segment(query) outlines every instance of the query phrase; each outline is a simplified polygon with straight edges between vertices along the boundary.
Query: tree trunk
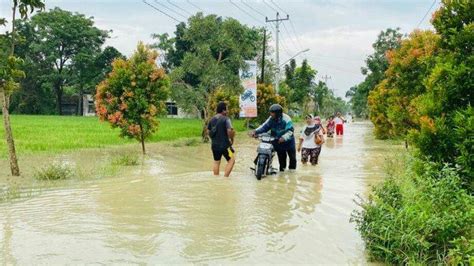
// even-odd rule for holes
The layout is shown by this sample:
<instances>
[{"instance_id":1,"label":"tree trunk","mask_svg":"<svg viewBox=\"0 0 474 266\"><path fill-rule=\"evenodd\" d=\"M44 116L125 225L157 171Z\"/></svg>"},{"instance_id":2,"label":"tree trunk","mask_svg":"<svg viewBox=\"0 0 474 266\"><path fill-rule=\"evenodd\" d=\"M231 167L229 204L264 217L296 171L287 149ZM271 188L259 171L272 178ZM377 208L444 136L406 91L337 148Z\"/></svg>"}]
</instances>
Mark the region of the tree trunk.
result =
<instances>
[{"instance_id":1,"label":"tree trunk","mask_svg":"<svg viewBox=\"0 0 474 266\"><path fill-rule=\"evenodd\" d=\"M202 140L204 143L208 143L209 141L209 135L207 130L207 126L209 122L208 116L208 112L206 108L205 107L203 111L204 117L203 122L202 136Z\"/></svg>"},{"instance_id":2,"label":"tree trunk","mask_svg":"<svg viewBox=\"0 0 474 266\"><path fill-rule=\"evenodd\" d=\"M19 176L20 174L16 153L15 145L11 128L10 118L8 109L9 107L9 97L3 88L0 93L2 98L3 103L2 110L4 124L5 136L8 147L9 156L11 173L14 176ZM16 15L17 3L15 0L12 9L12 15L11 48L10 55L14 57L15 43L15 33L16 35L15 25Z\"/></svg>"},{"instance_id":3,"label":"tree trunk","mask_svg":"<svg viewBox=\"0 0 474 266\"><path fill-rule=\"evenodd\" d=\"M78 106L79 104L78 109L78 114L79 116L83 116L84 114L84 107L83 109L84 103L83 99L84 93L82 88L81 88L79 93Z\"/></svg>"},{"instance_id":4,"label":"tree trunk","mask_svg":"<svg viewBox=\"0 0 474 266\"><path fill-rule=\"evenodd\" d=\"M145 142L143 129L142 124L139 124L140 128L140 142L141 140L142 152L144 156L146 153L145 146Z\"/></svg>"},{"instance_id":5,"label":"tree trunk","mask_svg":"<svg viewBox=\"0 0 474 266\"><path fill-rule=\"evenodd\" d=\"M56 84L55 88L56 92L57 104L57 111L59 115L62 115L62 89L60 84Z\"/></svg>"},{"instance_id":6,"label":"tree trunk","mask_svg":"<svg viewBox=\"0 0 474 266\"><path fill-rule=\"evenodd\" d=\"M9 105L9 100L7 95L6 95L4 90L1 91L1 92L3 104L2 108L5 133L6 143L7 141L10 162L11 174L14 176L19 176L20 174L17 158L16 153L13 136L11 128L9 113L8 109Z\"/></svg>"}]
</instances>

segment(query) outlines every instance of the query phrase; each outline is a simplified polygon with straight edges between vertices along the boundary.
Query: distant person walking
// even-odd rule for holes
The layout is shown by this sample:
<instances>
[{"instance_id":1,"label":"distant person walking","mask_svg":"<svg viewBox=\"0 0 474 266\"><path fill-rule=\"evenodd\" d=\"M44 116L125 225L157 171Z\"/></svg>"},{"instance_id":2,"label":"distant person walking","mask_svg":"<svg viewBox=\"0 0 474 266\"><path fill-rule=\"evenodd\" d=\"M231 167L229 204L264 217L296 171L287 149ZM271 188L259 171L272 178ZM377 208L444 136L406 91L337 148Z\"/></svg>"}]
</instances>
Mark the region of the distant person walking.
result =
<instances>
[{"instance_id":1,"label":"distant person walking","mask_svg":"<svg viewBox=\"0 0 474 266\"><path fill-rule=\"evenodd\" d=\"M334 119L334 122L336 126L336 135L343 135L345 119L343 118L341 113L339 111Z\"/></svg>"},{"instance_id":2,"label":"distant person walking","mask_svg":"<svg viewBox=\"0 0 474 266\"><path fill-rule=\"evenodd\" d=\"M230 118L227 115L227 105L223 102L219 102L216 110L217 114L211 119L207 127L209 135L212 141L212 150L214 162L213 167L213 172L215 176L219 175L221 158L223 157L227 160L227 164L225 168L224 176L229 177L235 163L235 152L232 146L234 140L235 132L233 129Z\"/></svg>"},{"instance_id":3,"label":"distant person walking","mask_svg":"<svg viewBox=\"0 0 474 266\"><path fill-rule=\"evenodd\" d=\"M335 128L336 126L334 120L334 116L330 116L327 122L327 127L326 125L327 131L327 137L329 138L333 138L335 132Z\"/></svg>"}]
</instances>

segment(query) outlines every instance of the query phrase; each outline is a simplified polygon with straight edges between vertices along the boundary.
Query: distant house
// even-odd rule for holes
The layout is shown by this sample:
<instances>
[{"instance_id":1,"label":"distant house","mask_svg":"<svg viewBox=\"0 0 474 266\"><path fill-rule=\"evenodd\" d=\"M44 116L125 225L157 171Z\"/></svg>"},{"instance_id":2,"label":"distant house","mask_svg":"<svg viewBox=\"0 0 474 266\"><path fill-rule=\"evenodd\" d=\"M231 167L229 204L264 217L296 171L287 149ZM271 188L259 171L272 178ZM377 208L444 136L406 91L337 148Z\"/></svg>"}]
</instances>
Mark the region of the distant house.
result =
<instances>
[{"instance_id":1,"label":"distant house","mask_svg":"<svg viewBox=\"0 0 474 266\"><path fill-rule=\"evenodd\" d=\"M82 101L82 111L79 107L79 99L77 95L74 95L70 97L64 97L62 106L64 115L73 115L92 116L96 116L95 107L95 103L94 96L90 94L84 94ZM168 100L166 103L167 117L172 118L199 118L198 114L187 113L181 108L172 100Z\"/></svg>"},{"instance_id":2,"label":"distant house","mask_svg":"<svg viewBox=\"0 0 474 266\"><path fill-rule=\"evenodd\" d=\"M167 113L167 117L172 118L197 118L199 117L198 114L194 114L185 112L182 108L179 107L175 101L169 100L166 103Z\"/></svg>"},{"instance_id":3,"label":"distant house","mask_svg":"<svg viewBox=\"0 0 474 266\"><path fill-rule=\"evenodd\" d=\"M93 96L90 94L85 94L84 96L83 94L83 99L82 103L83 105L82 112L82 116L94 116L96 115L95 108L95 104Z\"/></svg>"}]
</instances>

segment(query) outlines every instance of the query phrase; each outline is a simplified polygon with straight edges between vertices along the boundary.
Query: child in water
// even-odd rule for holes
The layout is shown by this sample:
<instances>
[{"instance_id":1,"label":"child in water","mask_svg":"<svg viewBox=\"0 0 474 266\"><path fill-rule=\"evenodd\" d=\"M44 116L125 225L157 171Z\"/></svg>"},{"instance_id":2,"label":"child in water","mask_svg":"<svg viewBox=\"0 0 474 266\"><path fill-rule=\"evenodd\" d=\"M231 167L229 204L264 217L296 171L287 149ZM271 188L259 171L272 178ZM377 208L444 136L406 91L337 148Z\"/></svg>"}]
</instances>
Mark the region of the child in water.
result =
<instances>
[{"instance_id":1,"label":"child in water","mask_svg":"<svg viewBox=\"0 0 474 266\"><path fill-rule=\"evenodd\" d=\"M321 125L319 117L315 118L311 115L307 115L306 118L307 125L303 129L300 136L299 141L298 148L298 152L301 152L301 160L303 164L306 164L309 160L312 165L317 165L319 156L321 151L321 146L324 142L324 130ZM321 142L317 143L318 135Z\"/></svg>"},{"instance_id":2,"label":"child in water","mask_svg":"<svg viewBox=\"0 0 474 266\"><path fill-rule=\"evenodd\" d=\"M334 116L330 116L327 122L327 136L331 138L333 137L335 131L335 127Z\"/></svg>"}]
</instances>

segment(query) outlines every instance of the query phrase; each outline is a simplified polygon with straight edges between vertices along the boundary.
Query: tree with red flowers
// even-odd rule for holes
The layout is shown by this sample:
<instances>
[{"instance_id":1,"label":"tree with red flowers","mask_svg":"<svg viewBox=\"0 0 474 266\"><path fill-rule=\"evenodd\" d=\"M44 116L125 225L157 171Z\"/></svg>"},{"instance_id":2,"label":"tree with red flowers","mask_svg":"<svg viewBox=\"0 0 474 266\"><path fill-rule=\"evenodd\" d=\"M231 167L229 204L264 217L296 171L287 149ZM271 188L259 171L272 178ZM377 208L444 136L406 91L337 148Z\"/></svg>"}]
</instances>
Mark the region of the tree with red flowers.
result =
<instances>
[{"instance_id":1,"label":"tree with red flowers","mask_svg":"<svg viewBox=\"0 0 474 266\"><path fill-rule=\"evenodd\" d=\"M159 123L157 116L165 110L165 101L168 99L170 91L170 82L163 69L158 67L155 62L159 54L142 43L139 43L137 49L131 58L127 60L120 58L115 60L112 64L112 70L108 77L97 86L96 99L96 111L102 122L106 120L115 128L120 128L122 137L134 138L141 142L143 154L145 154L145 140L157 130Z\"/></svg>"}]
</instances>

